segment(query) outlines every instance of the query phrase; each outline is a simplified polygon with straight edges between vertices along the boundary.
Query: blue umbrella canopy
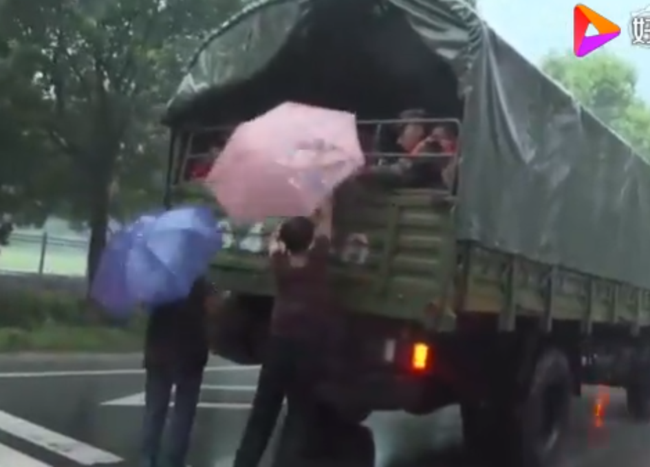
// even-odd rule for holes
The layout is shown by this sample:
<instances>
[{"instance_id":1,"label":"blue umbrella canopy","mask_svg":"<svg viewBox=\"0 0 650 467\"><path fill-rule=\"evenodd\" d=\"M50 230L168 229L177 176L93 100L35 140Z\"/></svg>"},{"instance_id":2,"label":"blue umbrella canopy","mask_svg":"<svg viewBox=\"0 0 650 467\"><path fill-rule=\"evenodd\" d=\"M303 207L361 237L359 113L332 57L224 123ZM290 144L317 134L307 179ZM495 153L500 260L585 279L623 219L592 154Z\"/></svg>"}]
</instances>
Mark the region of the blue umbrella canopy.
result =
<instances>
[{"instance_id":1,"label":"blue umbrella canopy","mask_svg":"<svg viewBox=\"0 0 650 467\"><path fill-rule=\"evenodd\" d=\"M221 234L212 210L206 207L187 206L160 213L145 214L112 236L103 254L91 288L91 297L112 314L120 317L128 315L138 304L151 306L176 300L187 296L195 280L206 272L212 259L222 244Z\"/></svg>"}]
</instances>

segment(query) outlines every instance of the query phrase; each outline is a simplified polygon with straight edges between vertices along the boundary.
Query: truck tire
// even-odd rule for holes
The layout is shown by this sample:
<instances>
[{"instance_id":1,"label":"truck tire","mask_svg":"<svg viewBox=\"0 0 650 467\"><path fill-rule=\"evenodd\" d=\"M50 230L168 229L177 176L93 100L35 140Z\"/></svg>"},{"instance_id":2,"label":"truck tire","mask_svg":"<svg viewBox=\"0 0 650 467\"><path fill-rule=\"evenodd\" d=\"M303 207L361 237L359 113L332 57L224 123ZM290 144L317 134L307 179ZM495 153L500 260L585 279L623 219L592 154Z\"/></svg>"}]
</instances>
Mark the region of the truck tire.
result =
<instances>
[{"instance_id":1,"label":"truck tire","mask_svg":"<svg viewBox=\"0 0 650 467\"><path fill-rule=\"evenodd\" d=\"M626 389L627 409L631 417L636 420L642 422L646 422L650 421L650 388L646 385L639 384L637 381L629 384Z\"/></svg>"},{"instance_id":2,"label":"truck tire","mask_svg":"<svg viewBox=\"0 0 650 467\"><path fill-rule=\"evenodd\" d=\"M494 401L488 401L484 404L461 404L464 441L470 455L477 455L490 460L495 466L540 467L549 467L554 466L568 427L572 394L572 375L567 357L564 353L554 348L546 348L541 351L535 362L527 387L523 387L519 397L504 397L494 396Z\"/></svg>"},{"instance_id":3,"label":"truck tire","mask_svg":"<svg viewBox=\"0 0 650 467\"><path fill-rule=\"evenodd\" d=\"M461 403L460 408L460 412L462 424L462 429L463 441L465 449L472 457L480 458L485 455L489 445L489 420L487 419L488 413L479 406L469 403Z\"/></svg>"},{"instance_id":4,"label":"truck tire","mask_svg":"<svg viewBox=\"0 0 650 467\"><path fill-rule=\"evenodd\" d=\"M561 448L569 427L570 412L573 395L573 377L569 361L565 353L555 348L550 347L543 350L537 360L530 384L528 393L522 404L522 419L520 423L522 446L521 455L524 466L537 467L554 465Z\"/></svg>"},{"instance_id":5,"label":"truck tire","mask_svg":"<svg viewBox=\"0 0 650 467\"><path fill-rule=\"evenodd\" d=\"M650 360L646 355L640 354L634 360L626 387L626 395L628 412L632 418L638 421L645 422L650 421Z\"/></svg>"}]
</instances>

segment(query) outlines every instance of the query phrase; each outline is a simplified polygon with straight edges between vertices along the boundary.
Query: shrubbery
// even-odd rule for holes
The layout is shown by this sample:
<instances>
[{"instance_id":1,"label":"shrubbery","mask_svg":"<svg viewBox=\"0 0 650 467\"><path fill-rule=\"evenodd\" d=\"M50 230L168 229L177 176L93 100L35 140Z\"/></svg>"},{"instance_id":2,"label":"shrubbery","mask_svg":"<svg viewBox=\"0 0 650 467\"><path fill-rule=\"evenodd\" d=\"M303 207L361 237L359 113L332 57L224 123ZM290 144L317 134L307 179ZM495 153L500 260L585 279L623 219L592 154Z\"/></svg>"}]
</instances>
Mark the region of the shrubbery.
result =
<instances>
[{"instance_id":1,"label":"shrubbery","mask_svg":"<svg viewBox=\"0 0 650 467\"><path fill-rule=\"evenodd\" d=\"M16 289L0 291L0 328L8 327L29 330L47 323L57 323L63 325L82 325L89 322L89 311L85 304L85 300L78 298L73 294L60 291Z\"/></svg>"},{"instance_id":2,"label":"shrubbery","mask_svg":"<svg viewBox=\"0 0 650 467\"><path fill-rule=\"evenodd\" d=\"M63 290L42 290L23 287L0 287L0 351L58 350L97 351L110 352L139 350L145 322L141 316L127 323L112 321L95 306L77 293Z\"/></svg>"}]
</instances>

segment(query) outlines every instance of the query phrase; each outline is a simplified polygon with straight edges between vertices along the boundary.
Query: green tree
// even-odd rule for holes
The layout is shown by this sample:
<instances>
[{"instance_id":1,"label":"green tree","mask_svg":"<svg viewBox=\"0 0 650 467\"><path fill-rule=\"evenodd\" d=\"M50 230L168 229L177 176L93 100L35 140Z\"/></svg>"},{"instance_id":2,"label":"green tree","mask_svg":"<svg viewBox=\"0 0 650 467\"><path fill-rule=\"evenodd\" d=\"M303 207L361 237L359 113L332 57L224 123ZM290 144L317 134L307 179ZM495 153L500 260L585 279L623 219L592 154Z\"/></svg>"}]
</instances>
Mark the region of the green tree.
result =
<instances>
[{"instance_id":1,"label":"green tree","mask_svg":"<svg viewBox=\"0 0 650 467\"><path fill-rule=\"evenodd\" d=\"M638 96L636 87L638 78L636 70L633 64L612 53L600 52L579 60L570 52L560 54L556 53L547 55L542 62L542 69L560 83L582 104L593 111L599 118L616 130L645 157L650 159L650 135L647 130L650 126L650 107Z\"/></svg>"},{"instance_id":2,"label":"green tree","mask_svg":"<svg viewBox=\"0 0 650 467\"><path fill-rule=\"evenodd\" d=\"M30 83L35 71L35 62L28 56L17 56L12 53L12 45L0 28L0 214L9 214L18 220L29 223L42 222L47 214L49 196L47 184L43 184L43 172L38 168L45 167L53 161L51 148L40 131L38 123L44 107L43 96Z\"/></svg>"},{"instance_id":3,"label":"green tree","mask_svg":"<svg viewBox=\"0 0 650 467\"><path fill-rule=\"evenodd\" d=\"M74 219L87 221L91 229L91 237L88 262L91 275L104 244L109 215L116 204L111 196L117 191L117 198L142 203L149 198L165 159L160 150L160 132L156 127L162 107L179 81L190 51L239 4L238 0L215 2L211 0L5 0L0 6L0 27L12 56L25 58L33 66L26 81L42 102L35 128L58 155L56 167L51 170L58 177L50 183L53 199L59 200L58 209Z\"/></svg>"}]
</instances>

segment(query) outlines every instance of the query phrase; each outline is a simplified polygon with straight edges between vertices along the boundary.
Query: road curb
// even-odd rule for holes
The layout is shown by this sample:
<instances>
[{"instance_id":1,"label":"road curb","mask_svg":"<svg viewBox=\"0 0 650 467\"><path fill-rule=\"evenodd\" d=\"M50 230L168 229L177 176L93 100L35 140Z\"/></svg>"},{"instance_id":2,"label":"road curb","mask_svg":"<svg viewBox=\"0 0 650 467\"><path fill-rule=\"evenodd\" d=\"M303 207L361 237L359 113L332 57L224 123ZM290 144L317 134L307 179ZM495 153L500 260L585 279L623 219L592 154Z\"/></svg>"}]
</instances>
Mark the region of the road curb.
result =
<instances>
[{"instance_id":1,"label":"road curb","mask_svg":"<svg viewBox=\"0 0 650 467\"><path fill-rule=\"evenodd\" d=\"M37 352L17 352L15 353L4 353L0 354L0 363L5 362L14 362L18 361L33 362L51 362L90 361L88 360L105 362L114 361L124 361L130 359L142 359L142 353L87 353L65 352L59 353Z\"/></svg>"},{"instance_id":2,"label":"road curb","mask_svg":"<svg viewBox=\"0 0 650 467\"><path fill-rule=\"evenodd\" d=\"M142 352L114 353L104 353L62 352L58 353L40 352L16 352L14 353L0 353L0 364L7 362L15 363L16 362L37 362L42 363L51 362L55 363L60 362L75 362L86 361L104 362L108 363L113 362L118 362L123 363L132 360L140 366L143 356ZM219 357L211 356L208 362L221 363L225 361Z\"/></svg>"}]
</instances>

